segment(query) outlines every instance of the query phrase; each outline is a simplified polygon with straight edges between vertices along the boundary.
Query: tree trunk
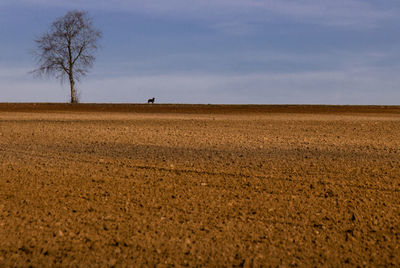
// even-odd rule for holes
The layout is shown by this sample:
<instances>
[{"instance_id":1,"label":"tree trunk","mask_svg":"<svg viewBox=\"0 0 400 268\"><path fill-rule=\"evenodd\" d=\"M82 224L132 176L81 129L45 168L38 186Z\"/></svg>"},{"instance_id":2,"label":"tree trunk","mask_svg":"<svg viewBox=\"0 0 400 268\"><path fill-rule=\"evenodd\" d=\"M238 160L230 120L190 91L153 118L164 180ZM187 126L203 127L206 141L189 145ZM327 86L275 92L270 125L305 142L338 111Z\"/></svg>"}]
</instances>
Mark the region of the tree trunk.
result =
<instances>
[{"instance_id":1,"label":"tree trunk","mask_svg":"<svg viewBox=\"0 0 400 268\"><path fill-rule=\"evenodd\" d=\"M69 78L70 82L71 96L71 101L69 102L74 103L78 103L76 91L75 87L75 83L73 78L71 74Z\"/></svg>"}]
</instances>

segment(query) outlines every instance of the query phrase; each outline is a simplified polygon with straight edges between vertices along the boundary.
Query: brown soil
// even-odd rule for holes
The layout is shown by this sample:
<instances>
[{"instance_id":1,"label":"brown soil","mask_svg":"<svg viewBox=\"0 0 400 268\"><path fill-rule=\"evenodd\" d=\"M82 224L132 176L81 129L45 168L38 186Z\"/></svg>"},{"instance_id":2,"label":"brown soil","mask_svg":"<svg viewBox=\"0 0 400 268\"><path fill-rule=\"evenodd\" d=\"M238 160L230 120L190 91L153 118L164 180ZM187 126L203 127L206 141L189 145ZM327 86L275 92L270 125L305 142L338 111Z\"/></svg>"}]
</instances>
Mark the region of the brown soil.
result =
<instances>
[{"instance_id":1,"label":"brown soil","mask_svg":"<svg viewBox=\"0 0 400 268\"><path fill-rule=\"evenodd\" d=\"M0 104L0 267L9 266L131 266L160 264L168 266L257 266L261 265L340 266L400 266L400 108L368 106L293 106L135 105Z\"/></svg>"}]
</instances>

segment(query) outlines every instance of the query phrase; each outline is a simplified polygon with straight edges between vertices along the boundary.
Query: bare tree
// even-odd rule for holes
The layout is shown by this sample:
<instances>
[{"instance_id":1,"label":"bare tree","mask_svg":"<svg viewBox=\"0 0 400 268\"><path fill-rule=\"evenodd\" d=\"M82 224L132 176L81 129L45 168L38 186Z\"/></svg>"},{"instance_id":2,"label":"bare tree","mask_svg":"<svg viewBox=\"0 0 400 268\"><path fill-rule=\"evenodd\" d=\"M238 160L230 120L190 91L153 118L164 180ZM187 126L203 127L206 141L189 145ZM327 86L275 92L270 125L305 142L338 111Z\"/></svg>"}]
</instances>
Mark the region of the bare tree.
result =
<instances>
[{"instance_id":1,"label":"bare tree","mask_svg":"<svg viewBox=\"0 0 400 268\"><path fill-rule=\"evenodd\" d=\"M71 103L78 103L77 92L75 86L75 82L79 80L88 73L88 70L92 67L95 60L94 53L98 48L97 43L101 36L101 32L92 26L92 21L88 16L87 12L74 10L69 12L64 16L54 21L51 26L48 32L39 38L35 40L37 46L34 51L39 67L32 72L40 76L54 76L62 81L68 79L71 91Z\"/></svg>"}]
</instances>

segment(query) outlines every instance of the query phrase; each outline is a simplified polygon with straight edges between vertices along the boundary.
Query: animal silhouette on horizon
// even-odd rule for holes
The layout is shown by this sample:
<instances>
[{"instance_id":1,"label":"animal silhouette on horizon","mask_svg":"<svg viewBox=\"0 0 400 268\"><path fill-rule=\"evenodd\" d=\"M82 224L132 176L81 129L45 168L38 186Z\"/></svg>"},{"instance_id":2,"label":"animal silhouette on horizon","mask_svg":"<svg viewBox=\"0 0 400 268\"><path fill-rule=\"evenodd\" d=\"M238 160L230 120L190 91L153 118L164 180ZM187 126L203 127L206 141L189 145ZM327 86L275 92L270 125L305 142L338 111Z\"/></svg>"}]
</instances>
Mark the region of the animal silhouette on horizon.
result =
<instances>
[{"instance_id":1,"label":"animal silhouette on horizon","mask_svg":"<svg viewBox=\"0 0 400 268\"><path fill-rule=\"evenodd\" d=\"M148 103L154 103L155 102L155 98L154 97L150 99L148 99Z\"/></svg>"}]
</instances>

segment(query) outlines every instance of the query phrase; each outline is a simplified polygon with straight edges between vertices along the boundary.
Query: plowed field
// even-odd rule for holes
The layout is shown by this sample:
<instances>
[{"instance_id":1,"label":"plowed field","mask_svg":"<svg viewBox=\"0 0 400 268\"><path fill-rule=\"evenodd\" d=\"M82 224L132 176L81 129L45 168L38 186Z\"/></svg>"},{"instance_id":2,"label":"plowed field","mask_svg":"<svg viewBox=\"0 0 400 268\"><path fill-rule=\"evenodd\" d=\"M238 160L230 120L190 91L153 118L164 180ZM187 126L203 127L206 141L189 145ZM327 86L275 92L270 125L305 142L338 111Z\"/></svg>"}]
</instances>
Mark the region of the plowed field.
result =
<instances>
[{"instance_id":1,"label":"plowed field","mask_svg":"<svg viewBox=\"0 0 400 268\"><path fill-rule=\"evenodd\" d=\"M13 266L149 266L160 264L164 266L341 266L400 266L400 107L270 106L156 105L90 105L0 104L0 267Z\"/></svg>"}]
</instances>

